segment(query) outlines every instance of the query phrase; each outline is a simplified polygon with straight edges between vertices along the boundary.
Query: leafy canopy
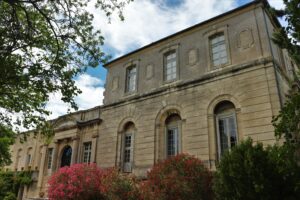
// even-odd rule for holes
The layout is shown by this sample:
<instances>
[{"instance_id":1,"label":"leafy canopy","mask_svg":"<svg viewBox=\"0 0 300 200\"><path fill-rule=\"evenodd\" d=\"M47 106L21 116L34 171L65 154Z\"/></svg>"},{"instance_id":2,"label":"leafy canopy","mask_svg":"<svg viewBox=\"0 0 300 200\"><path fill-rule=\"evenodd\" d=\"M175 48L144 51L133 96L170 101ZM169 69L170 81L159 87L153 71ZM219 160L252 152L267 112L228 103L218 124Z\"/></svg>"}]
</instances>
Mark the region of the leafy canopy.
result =
<instances>
[{"instance_id":1,"label":"leafy canopy","mask_svg":"<svg viewBox=\"0 0 300 200\"><path fill-rule=\"evenodd\" d=\"M122 12L123 6L133 0L96 0L92 2L89 0L53 0L49 1L39 0L2 0L0 3L0 166L8 164L10 156L8 152L9 146L13 141L13 127L22 127L26 129L34 128L38 129L44 127L46 116L50 114L45 107L51 93L56 93L61 94L61 100L69 104L71 108L78 109L73 98L81 92L75 84L74 77L86 71L87 67L95 67L104 62L109 58L101 51L104 39L101 35L100 30L96 30L93 25L93 15L87 11L88 6L94 6L103 10L109 18L114 11L118 13L121 19L123 19Z\"/></svg>"},{"instance_id":2,"label":"leafy canopy","mask_svg":"<svg viewBox=\"0 0 300 200\"><path fill-rule=\"evenodd\" d=\"M93 15L87 11L88 6L93 5L97 8L104 10L108 18L115 10L123 20L122 11L125 4L132 0L97 0L93 2L89 0L55 0L51 1L35 0L4 0L0 2L0 124L12 127L13 125L12 115L14 115L16 124L26 128L31 128L35 125L38 125L45 121L45 116L50 113L45 108L46 103L49 99L49 95L56 92L60 93L62 101L69 103L72 108L77 109L74 97L81 92L76 86L73 78L83 72L89 67L95 67L106 61L108 57L103 53L101 49L104 39L101 35L100 30L96 30L93 25Z\"/></svg>"},{"instance_id":3,"label":"leafy canopy","mask_svg":"<svg viewBox=\"0 0 300 200\"><path fill-rule=\"evenodd\" d=\"M276 17L284 17L285 21L287 22L287 26L279 29L274 33L273 37L273 41L277 44L282 48L287 50L292 59L295 61L298 66L300 66L300 21L299 23L300 17L300 0L283 0L285 7L284 9L277 10L273 8L271 11Z\"/></svg>"},{"instance_id":4,"label":"leafy canopy","mask_svg":"<svg viewBox=\"0 0 300 200\"><path fill-rule=\"evenodd\" d=\"M288 25L279 29L274 33L273 37L273 41L277 44L282 48L287 50L289 54L299 69L300 63L300 0L283 0L285 8L280 10L271 9L271 13L276 17L284 17ZM278 116L273 119L273 124L275 128L275 135L279 137L283 136L288 144L300 145L300 123L299 125L300 117L300 95L299 90L295 90L289 95L287 100L281 110ZM299 70L295 77L294 84L300 87L299 76Z\"/></svg>"}]
</instances>

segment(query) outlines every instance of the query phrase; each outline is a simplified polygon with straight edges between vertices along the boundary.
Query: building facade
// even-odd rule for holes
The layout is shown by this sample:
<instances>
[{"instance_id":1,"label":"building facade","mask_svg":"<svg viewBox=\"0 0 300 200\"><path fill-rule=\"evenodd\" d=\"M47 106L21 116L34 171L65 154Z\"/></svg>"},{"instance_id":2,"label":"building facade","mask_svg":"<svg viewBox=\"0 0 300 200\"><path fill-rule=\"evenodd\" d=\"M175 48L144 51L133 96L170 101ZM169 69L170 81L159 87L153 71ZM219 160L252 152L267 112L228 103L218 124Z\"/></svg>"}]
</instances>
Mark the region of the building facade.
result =
<instances>
[{"instance_id":1,"label":"building facade","mask_svg":"<svg viewBox=\"0 0 300 200\"><path fill-rule=\"evenodd\" d=\"M223 153L245 138L249 137L266 145L275 143L274 129L271 123L272 117L277 114L285 100L295 69L295 65L285 50L282 50L271 41L272 33L280 26L277 20L271 17L266 9L270 6L266 1L256 1L213 18L160 40L114 60L106 64L107 74L104 105L59 117L53 121L55 136L49 141L39 135L35 138L31 135L24 144L17 141L12 148L12 165L6 169L21 171L21 170L34 170L34 183L18 193L25 199L47 197L47 181L51 174L63 166L84 162L87 163L94 162L102 168L117 167L125 173L133 173L139 177L144 177L147 171L157 162L179 153L186 153L194 155L204 161L207 167L213 171Z\"/></svg>"}]
</instances>

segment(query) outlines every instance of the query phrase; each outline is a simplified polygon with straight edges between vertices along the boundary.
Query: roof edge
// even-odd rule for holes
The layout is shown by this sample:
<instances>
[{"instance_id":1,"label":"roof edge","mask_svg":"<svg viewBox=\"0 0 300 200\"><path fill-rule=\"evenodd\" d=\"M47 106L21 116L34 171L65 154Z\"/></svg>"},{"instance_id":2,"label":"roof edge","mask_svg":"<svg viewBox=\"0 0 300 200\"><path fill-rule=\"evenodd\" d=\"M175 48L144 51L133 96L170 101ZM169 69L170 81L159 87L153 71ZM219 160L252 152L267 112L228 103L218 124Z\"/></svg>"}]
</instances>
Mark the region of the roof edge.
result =
<instances>
[{"instance_id":1,"label":"roof edge","mask_svg":"<svg viewBox=\"0 0 300 200\"><path fill-rule=\"evenodd\" d=\"M271 7L267 0L255 0L246 4L221 14L206 20L187 28L182 30L175 33L162 38L156 41L146 45L142 47L128 53L124 55L114 59L104 64L103 66L106 68L110 65L124 58L134 54L140 51L157 44L161 42L176 36L203 25L210 22L218 19L225 16L233 13L251 6L257 4L262 3L263 6L268 8ZM276 24L280 26L280 24L277 18L276 17L275 22Z\"/></svg>"}]
</instances>

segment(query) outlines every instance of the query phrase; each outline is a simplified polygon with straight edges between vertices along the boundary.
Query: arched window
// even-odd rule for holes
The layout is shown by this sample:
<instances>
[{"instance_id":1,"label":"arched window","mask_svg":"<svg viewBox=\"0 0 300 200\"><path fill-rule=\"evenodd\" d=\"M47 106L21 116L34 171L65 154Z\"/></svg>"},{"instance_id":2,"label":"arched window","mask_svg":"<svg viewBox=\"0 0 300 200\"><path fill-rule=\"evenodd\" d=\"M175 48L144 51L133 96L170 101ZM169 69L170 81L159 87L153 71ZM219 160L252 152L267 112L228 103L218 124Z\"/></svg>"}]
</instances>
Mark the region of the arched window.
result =
<instances>
[{"instance_id":1,"label":"arched window","mask_svg":"<svg viewBox=\"0 0 300 200\"><path fill-rule=\"evenodd\" d=\"M70 166L71 163L72 149L70 146L66 146L63 150L61 158L61 167L68 166Z\"/></svg>"},{"instance_id":2,"label":"arched window","mask_svg":"<svg viewBox=\"0 0 300 200\"><path fill-rule=\"evenodd\" d=\"M166 128L166 155L167 157L177 155L180 151L181 150L180 135L181 119L179 115L177 114L172 114L167 118L165 122Z\"/></svg>"},{"instance_id":3,"label":"arched window","mask_svg":"<svg viewBox=\"0 0 300 200\"><path fill-rule=\"evenodd\" d=\"M135 128L134 123L130 122L128 122L124 127L124 131L122 139L123 143L122 144L122 164L123 172L132 172L133 163L134 145L134 136Z\"/></svg>"},{"instance_id":4,"label":"arched window","mask_svg":"<svg viewBox=\"0 0 300 200\"><path fill-rule=\"evenodd\" d=\"M224 102L221 102L216 106L214 111L216 118L217 137L218 141L218 154L219 158L228 150L236 145L238 140L237 125L236 120L235 107L232 102L226 101L222 101Z\"/></svg>"}]
</instances>

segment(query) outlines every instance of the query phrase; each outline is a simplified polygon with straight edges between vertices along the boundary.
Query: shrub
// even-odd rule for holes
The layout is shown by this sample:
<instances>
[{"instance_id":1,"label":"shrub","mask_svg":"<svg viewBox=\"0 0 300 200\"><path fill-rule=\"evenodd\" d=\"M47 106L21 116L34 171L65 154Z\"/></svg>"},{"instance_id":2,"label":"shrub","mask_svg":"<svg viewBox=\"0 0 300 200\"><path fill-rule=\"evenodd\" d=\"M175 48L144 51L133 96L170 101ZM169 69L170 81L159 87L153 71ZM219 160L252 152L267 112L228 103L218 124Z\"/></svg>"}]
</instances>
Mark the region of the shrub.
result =
<instances>
[{"instance_id":1,"label":"shrub","mask_svg":"<svg viewBox=\"0 0 300 200\"><path fill-rule=\"evenodd\" d=\"M75 164L69 167L68 166L61 168L54 174L50 178L48 182L49 184L48 192L48 196L50 200L87 200L100 199L98 200L104 199L103 195L101 192L101 186L102 188L101 182L104 172L95 165L97 164Z\"/></svg>"},{"instance_id":2,"label":"shrub","mask_svg":"<svg viewBox=\"0 0 300 200\"><path fill-rule=\"evenodd\" d=\"M8 171L4 172L5 171L0 171L0 199L3 200L1 199L7 200L16 199L17 194L20 187L26 185L30 185L32 182L31 175L32 173L27 171L17 172Z\"/></svg>"},{"instance_id":3,"label":"shrub","mask_svg":"<svg viewBox=\"0 0 300 200\"><path fill-rule=\"evenodd\" d=\"M117 170L113 168L104 170L97 167L96 164L76 164L69 167L62 167L59 171L52 175L49 181L48 196L50 200L115 200L119 200L123 199L132 200L137 199L137 191L134 180L120 174Z\"/></svg>"},{"instance_id":4,"label":"shrub","mask_svg":"<svg viewBox=\"0 0 300 200\"><path fill-rule=\"evenodd\" d=\"M185 199L194 200L205 199L203 200L212 199L212 192L211 188L212 182L212 175L199 159L185 154L181 154L170 158L155 165L154 166L147 176L148 180L141 183L140 188L141 195L141 199L150 200L180 200Z\"/></svg>"},{"instance_id":5,"label":"shrub","mask_svg":"<svg viewBox=\"0 0 300 200\"><path fill-rule=\"evenodd\" d=\"M300 199L299 192L299 174L300 170L295 161L291 158L292 152L285 146L281 147L275 146L264 149L262 144L260 143L254 145L251 139L248 139L235 147L229 152L225 153L217 167L217 171L215 175L214 184L215 198L224 200L229 199L241 199L246 200L263 199L267 200L286 199Z\"/></svg>"},{"instance_id":6,"label":"shrub","mask_svg":"<svg viewBox=\"0 0 300 200\"><path fill-rule=\"evenodd\" d=\"M106 170L103 177L102 186L104 195L107 200L134 200L138 199L139 196L136 179L122 174L116 169L115 168L111 168L111 169Z\"/></svg>"}]
</instances>

